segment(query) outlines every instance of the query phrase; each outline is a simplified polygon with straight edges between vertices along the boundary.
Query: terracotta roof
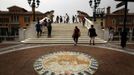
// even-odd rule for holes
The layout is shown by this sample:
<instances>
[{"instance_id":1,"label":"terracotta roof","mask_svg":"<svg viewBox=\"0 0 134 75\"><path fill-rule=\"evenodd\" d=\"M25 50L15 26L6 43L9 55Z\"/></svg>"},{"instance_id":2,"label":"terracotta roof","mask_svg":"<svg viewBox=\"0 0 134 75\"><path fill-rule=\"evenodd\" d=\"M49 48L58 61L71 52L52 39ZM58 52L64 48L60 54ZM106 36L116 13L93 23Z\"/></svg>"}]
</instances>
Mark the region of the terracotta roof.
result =
<instances>
[{"instance_id":1,"label":"terracotta roof","mask_svg":"<svg viewBox=\"0 0 134 75\"><path fill-rule=\"evenodd\" d=\"M9 7L6 9L17 8L21 9L26 12L27 12L27 10L21 7L15 5L10 7Z\"/></svg>"},{"instance_id":2,"label":"terracotta roof","mask_svg":"<svg viewBox=\"0 0 134 75\"><path fill-rule=\"evenodd\" d=\"M14 12L4 11L0 11L0 14L32 14L32 11L24 12ZM36 11L36 14L44 14L42 12Z\"/></svg>"},{"instance_id":3,"label":"terracotta roof","mask_svg":"<svg viewBox=\"0 0 134 75\"><path fill-rule=\"evenodd\" d=\"M117 13L117 14L121 12L124 12L125 8L121 8L121 9L115 11L112 13ZM129 10L128 8L127 13Z\"/></svg>"}]
</instances>

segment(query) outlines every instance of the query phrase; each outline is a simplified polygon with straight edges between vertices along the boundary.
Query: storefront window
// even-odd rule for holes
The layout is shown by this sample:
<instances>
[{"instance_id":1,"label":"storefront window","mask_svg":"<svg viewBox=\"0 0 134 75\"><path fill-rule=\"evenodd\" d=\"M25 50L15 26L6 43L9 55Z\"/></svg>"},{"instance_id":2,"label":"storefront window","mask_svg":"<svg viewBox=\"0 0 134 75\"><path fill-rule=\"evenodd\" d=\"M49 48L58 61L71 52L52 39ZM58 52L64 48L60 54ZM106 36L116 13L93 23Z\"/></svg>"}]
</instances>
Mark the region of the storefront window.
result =
<instances>
[{"instance_id":1,"label":"storefront window","mask_svg":"<svg viewBox=\"0 0 134 75\"><path fill-rule=\"evenodd\" d=\"M24 22L30 22L30 17L28 16L24 16Z\"/></svg>"}]
</instances>

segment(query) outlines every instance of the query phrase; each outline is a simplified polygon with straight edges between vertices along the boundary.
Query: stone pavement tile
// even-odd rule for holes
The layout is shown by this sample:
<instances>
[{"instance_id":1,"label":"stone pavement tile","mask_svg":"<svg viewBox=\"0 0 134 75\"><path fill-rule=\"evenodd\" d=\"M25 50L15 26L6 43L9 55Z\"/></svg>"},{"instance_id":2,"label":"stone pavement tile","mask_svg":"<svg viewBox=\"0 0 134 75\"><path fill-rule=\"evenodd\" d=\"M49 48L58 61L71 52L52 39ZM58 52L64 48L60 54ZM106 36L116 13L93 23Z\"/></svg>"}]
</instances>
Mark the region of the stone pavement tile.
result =
<instances>
[{"instance_id":1,"label":"stone pavement tile","mask_svg":"<svg viewBox=\"0 0 134 75\"><path fill-rule=\"evenodd\" d=\"M134 49L134 44L129 44L128 43L127 48Z\"/></svg>"},{"instance_id":2,"label":"stone pavement tile","mask_svg":"<svg viewBox=\"0 0 134 75\"><path fill-rule=\"evenodd\" d=\"M0 44L0 49L3 48L15 45L17 44Z\"/></svg>"},{"instance_id":3,"label":"stone pavement tile","mask_svg":"<svg viewBox=\"0 0 134 75\"><path fill-rule=\"evenodd\" d=\"M90 55L96 59L99 63L99 66L97 72L93 75L134 75L134 59L134 55L132 55L115 51L102 48L93 47L89 46L78 46L64 45L61 45L57 46L46 46L34 48L26 49L20 51L10 52L12 53L1 54L0 57L0 75L36 75L38 74L34 71L33 66L34 61L40 57L41 56L45 54L46 54L57 51L77 51L89 54Z\"/></svg>"},{"instance_id":4,"label":"stone pavement tile","mask_svg":"<svg viewBox=\"0 0 134 75\"><path fill-rule=\"evenodd\" d=\"M127 43L126 48L133 49L134 49L134 44L128 44ZM121 47L120 44L114 44L117 46Z\"/></svg>"},{"instance_id":5,"label":"stone pavement tile","mask_svg":"<svg viewBox=\"0 0 134 75\"><path fill-rule=\"evenodd\" d=\"M134 44L127 44L125 48L127 49L131 49L129 50L134 51ZM116 46L121 47L120 44L115 44Z\"/></svg>"}]
</instances>

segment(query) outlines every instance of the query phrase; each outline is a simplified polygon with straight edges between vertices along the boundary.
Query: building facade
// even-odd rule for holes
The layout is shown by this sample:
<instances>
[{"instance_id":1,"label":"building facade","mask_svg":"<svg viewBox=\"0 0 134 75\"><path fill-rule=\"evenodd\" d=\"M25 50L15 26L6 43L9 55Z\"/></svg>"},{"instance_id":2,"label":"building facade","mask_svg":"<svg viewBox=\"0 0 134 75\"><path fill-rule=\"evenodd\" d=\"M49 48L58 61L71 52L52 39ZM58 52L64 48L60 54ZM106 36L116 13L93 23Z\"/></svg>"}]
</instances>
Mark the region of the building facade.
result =
<instances>
[{"instance_id":1,"label":"building facade","mask_svg":"<svg viewBox=\"0 0 134 75\"><path fill-rule=\"evenodd\" d=\"M120 39L120 34L123 30L124 24L124 10L126 9L123 8L111 13L110 12L110 7L107 8L107 13L105 19L105 28L109 28L110 27L114 28L114 35L115 39L119 39L118 40ZM127 19L126 28L128 35L127 37L132 39L133 41L134 39L134 13L130 13L128 12L129 10L127 12Z\"/></svg>"},{"instance_id":2,"label":"building facade","mask_svg":"<svg viewBox=\"0 0 134 75\"><path fill-rule=\"evenodd\" d=\"M13 7L9 7L8 10L9 11L0 11L0 38L1 42L3 40L16 40L14 39L18 38L19 32L19 28L26 28L30 23L31 22L33 21L33 13L30 11L28 11L23 8L16 6L11 6ZM40 12L36 12L35 16L36 14L36 20L37 18L41 19L47 15Z\"/></svg>"}]
</instances>

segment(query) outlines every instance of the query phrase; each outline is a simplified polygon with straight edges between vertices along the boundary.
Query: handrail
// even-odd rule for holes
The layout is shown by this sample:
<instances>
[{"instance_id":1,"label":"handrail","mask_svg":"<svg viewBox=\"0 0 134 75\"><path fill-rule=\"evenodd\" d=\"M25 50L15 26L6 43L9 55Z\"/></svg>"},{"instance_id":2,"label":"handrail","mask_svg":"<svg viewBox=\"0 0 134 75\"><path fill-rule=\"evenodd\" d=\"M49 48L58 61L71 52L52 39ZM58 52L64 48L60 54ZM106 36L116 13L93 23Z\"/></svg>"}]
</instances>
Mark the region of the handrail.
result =
<instances>
[{"instance_id":1,"label":"handrail","mask_svg":"<svg viewBox=\"0 0 134 75\"><path fill-rule=\"evenodd\" d=\"M91 25L95 24L90 20L85 17L84 16L85 20L85 25L87 28L88 30L91 26Z\"/></svg>"},{"instance_id":2,"label":"handrail","mask_svg":"<svg viewBox=\"0 0 134 75\"><path fill-rule=\"evenodd\" d=\"M107 35L104 34L108 34L106 32L106 30L102 30L100 26L97 22L93 22L85 17L85 26L88 30L91 26L92 25L94 25L95 29L96 27L96 32L98 36L96 36L102 39L105 39L103 38ZM104 35L105 35L105 36L104 37Z\"/></svg>"}]
</instances>

